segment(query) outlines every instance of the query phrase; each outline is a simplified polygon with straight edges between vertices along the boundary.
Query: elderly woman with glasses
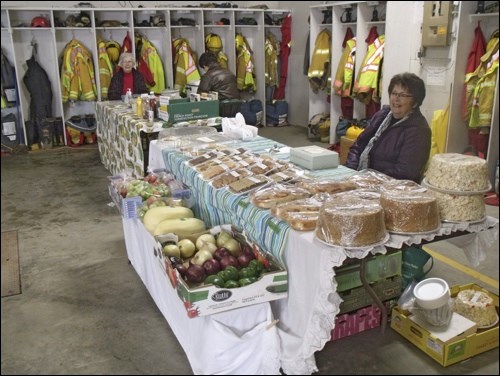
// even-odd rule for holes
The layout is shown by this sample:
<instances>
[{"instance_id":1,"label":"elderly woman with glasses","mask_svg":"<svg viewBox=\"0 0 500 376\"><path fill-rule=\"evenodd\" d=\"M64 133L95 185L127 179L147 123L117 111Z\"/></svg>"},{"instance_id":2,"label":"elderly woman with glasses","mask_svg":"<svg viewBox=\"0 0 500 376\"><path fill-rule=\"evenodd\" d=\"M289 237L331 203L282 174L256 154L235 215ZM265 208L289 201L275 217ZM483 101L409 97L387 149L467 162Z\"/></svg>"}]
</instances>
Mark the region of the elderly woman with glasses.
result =
<instances>
[{"instance_id":1,"label":"elderly woman with glasses","mask_svg":"<svg viewBox=\"0 0 500 376\"><path fill-rule=\"evenodd\" d=\"M367 126L350 149L345 165L356 170L373 169L397 179L406 179L420 183L429 155L431 144L431 130L425 118L420 111L420 107L425 97L426 92L424 81L413 73L403 73L394 76L391 80L389 86L390 104L385 106L372 117Z\"/></svg>"},{"instance_id":2,"label":"elderly woman with glasses","mask_svg":"<svg viewBox=\"0 0 500 376\"><path fill-rule=\"evenodd\" d=\"M133 54L128 52L125 52L120 55L118 65L120 68L112 77L108 91L108 100L114 100L121 99L121 96L126 94L127 90L130 89L133 94L137 94L148 93L144 78L140 72L135 69L135 62Z\"/></svg>"}]
</instances>

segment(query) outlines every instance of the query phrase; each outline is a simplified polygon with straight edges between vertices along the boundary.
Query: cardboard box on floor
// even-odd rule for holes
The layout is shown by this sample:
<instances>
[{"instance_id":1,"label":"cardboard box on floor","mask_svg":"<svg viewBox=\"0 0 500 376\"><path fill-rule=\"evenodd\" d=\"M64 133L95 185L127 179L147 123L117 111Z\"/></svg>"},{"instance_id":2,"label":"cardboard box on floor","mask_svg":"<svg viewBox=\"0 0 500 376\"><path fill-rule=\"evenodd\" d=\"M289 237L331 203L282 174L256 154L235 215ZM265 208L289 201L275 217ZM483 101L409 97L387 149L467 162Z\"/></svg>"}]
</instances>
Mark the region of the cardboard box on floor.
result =
<instances>
[{"instance_id":1,"label":"cardboard box on floor","mask_svg":"<svg viewBox=\"0 0 500 376\"><path fill-rule=\"evenodd\" d=\"M354 144L356 140L351 139L346 137L347 136L342 136L340 142L340 152L339 156L340 162L342 165L346 162L348 153L349 153L350 147Z\"/></svg>"},{"instance_id":2,"label":"cardboard box on floor","mask_svg":"<svg viewBox=\"0 0 500 376\"><path fill-rule=\"evenodd\" d=\"M396 306L392 311L391 328L400 334L440 364L446 367L476 355L495 348L499 346L499 324L487 329L479 329L475 332L470 334L466 332L456 336L444 342L435 337L427 330L410 319L411 313ZM470 289L487 293L492 297L498 314L499 297L475 284L468 284L466 285L451 287L451 294L454 298L459 291Z\"/></svg>"}]
</instances>

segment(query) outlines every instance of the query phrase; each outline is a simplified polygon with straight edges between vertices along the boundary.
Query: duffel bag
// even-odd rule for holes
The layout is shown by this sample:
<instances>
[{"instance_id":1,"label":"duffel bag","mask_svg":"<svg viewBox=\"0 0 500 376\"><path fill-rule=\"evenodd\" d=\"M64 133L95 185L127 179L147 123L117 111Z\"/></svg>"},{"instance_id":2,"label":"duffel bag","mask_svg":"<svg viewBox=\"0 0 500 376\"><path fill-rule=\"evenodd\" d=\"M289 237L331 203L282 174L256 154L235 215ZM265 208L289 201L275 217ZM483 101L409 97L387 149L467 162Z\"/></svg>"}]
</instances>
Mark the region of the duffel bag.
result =
<instances>
[{"instance_id":1,"label":"duffel bag","mask_svg":"<svg viewBox=\"0 0 500 376\"><path fill-rule=\"evenodd\" d=\"M261 100L254 99L246 102L241 103L240 112L245 119L245 123L248 125L261 126L263 118L263 108Z\"/></svg>"},{"instance_id":2,"label":"duffel bag","mask_svg":"<svg viewBox=\"0 0 500 376\"><path fill-rule=\"evenodd\" d=\"M266 126L287 126L288 124L287 120L288 112L288 103L283 100L275 101L274 103L266 105Z\"/></svg>"}]
</instances>

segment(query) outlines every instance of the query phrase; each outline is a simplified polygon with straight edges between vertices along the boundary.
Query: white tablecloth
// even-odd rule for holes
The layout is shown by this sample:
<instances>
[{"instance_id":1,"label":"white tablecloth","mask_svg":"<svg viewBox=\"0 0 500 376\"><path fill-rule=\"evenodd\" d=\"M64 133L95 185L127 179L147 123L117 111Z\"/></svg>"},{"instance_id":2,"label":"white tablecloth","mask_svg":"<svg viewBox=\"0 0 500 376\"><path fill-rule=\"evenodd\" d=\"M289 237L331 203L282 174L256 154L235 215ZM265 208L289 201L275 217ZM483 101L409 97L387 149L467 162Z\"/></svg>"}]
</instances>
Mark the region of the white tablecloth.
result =
<instances>
[{"instance_id":1,"label":"white tablecloth","mask_svg":"<svg viewBox=\"0 0 500 376\"><path fill-rule=\"evenodd\" d=\"M195 318L189 318L182 303L154 253L155 240L145 229L139 219L123 219L123 227L129 260L140 277L186 353L194 374L244 374L251 375L280 374L280 348L276 325L269 326L273 321L271 306L267 302L243 308Z\"/></svg>"},{"instance_id":2,"label":"white tablecloth","mask_svg":"<svg viewBox=\"0 0 500 376\"><path fill-rule=\"evenodd\" d=\"M498 220L488 217L483 222L476 224L445 224L435 233L420 236L390 235L386 243L375 247L356 250L347 250L341 247L328 246L314 239L314 232L300 232L290 229L283 253L283 261L288 271L288 279L289 289L287 298L271 302L274 317L279 319L278 330L281 346L281 367L286 374L293 375L311 374L318 371L315 360L314 353L323 349L324 345L329 341L341 300L336 291L338 286L335 281L333 267L340 266L347 257L361 259L370 254L386 254L386 247L400 248L406 245L419 244L424 240L439 240L439 236L448 235L457 231L480 232L492 227L493 238L498 239ZM153 140L150 144L149 164L155 168L165 168L166 164L161 145ZM340 167L331 171L332 176L343 174ZM328 170L323 171L328 175Z\"/></svg>"}]
</instances>

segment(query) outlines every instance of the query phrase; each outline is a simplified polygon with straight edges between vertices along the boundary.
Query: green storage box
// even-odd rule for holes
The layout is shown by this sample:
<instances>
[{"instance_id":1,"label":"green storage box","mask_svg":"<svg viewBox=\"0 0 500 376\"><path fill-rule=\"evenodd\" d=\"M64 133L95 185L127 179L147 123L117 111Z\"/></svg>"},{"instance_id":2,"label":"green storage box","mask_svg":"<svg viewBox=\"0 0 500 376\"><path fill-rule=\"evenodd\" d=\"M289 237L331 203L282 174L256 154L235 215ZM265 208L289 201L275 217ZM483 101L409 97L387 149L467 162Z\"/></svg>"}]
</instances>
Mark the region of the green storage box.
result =
<instances>
[{"instance_id":1,"label":"green storage box","mask_svg":"<svg viewBox=\"0 0 500 376\"><path fill-rule=\"evenodd\" d=\"M339 295L343 301L340 305L340 314L351 312L370 305L374 303L373 299L365 287L358 287L348 291L340 292ZM386 302L392 299L396 299L400 297L402 290L402 277L398 275L370 284L371 287L377 296L381 301Z\"/></svg>"},{"instance_id":2,"label":"green storage box","mask_svg":"<svg viewBox=\"0 0 500 376\"><path fill-rule=\"evenodd\" d=\"M365 272L368 283L372 283L394 276L402 274L402 252L398 249L397 251L383 255L378 255L370 257L366 259ZM338 292L346 291L363 285L360 276L360 259L355 262L335 268L335 279L338 284L337 289Z\"/></svg>"},{"instance_id":3,"label":"green storage box","mask_svg":"<svg viewBox=\"0 0 500 376\"><path fill-rule=\"evenodd\" d=\"M168 120L167 124L171 125L179 122L210 118L219 116L219 101L217 100L190 102L189 99L175 99L170 101L168 108Z\"/></svg>"}]
</instances>

